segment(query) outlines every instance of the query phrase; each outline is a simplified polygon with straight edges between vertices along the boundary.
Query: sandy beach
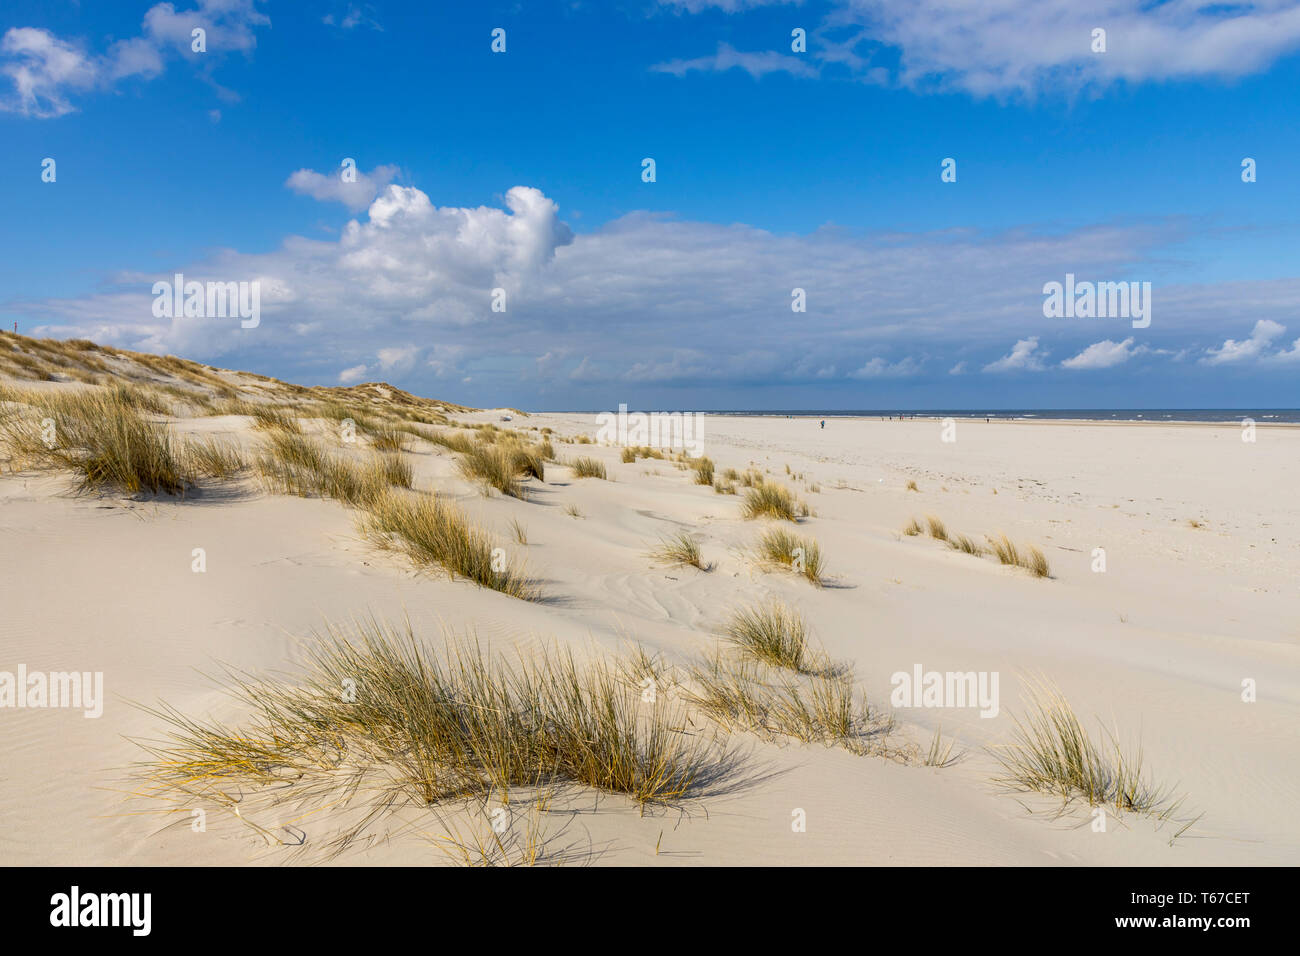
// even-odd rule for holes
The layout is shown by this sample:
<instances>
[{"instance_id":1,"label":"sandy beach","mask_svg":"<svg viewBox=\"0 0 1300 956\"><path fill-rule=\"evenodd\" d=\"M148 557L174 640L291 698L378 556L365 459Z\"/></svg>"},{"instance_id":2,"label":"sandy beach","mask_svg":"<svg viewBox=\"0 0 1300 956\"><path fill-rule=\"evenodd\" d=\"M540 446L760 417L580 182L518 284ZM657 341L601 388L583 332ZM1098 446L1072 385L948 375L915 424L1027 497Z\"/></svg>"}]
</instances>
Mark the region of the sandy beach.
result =
<instances>
[{"instance_id":1,"label":"sandy beach","mask_svg":"<svg viewBox=\"0 0 1300 956\"><path fill-rule=\"evenodd\" d=\"M743 494L721 494L670 459L623 460L621 447L565 441L599 431L595 415L452 412L451 423L552 433L557 457L521 499L485 491L459 471L453 450L412 436L401 456L412 464L414 489L451 502L525 566L546 597L523 601L378 548L358 530L357 509L334 499L277 493L252 474L204 485L185 497L72 492L69 473L11 466L0 477L0 578L4 584L0 671L103 673L102 716L67 707L0 709L0 858L11 864L275 864L298 859L339 864L434 864L448 861L435 847L443 817L411 801L342 853L317 853L341 818L329 804L240 814L210 807L199 830L189 807L143 798L131 768L149 757L134 740L159 739L165 727L139 704L236 724L247 714L212 682L222 664L251 674L296 674L315 631L370 618L409 625L433 648L446 634L471 635L493 656L572 651L582 662L642 649L669 669L684 669L727 646L720 635L733 608L777 598L802 615L812 636L880 713L893 715L888 747L872 753L736 730L721 734L736 763L726 780L662 807L579 787L563 788L544 812L549 854L595 864L1262 865L1299 863L1300 729L1300 514L1277 506L1279 490L1300 483L1300 430L1260 426L1254 442L1242 442L1242 427L957 421L954 441L941 441L940 422L706 416L702 440L716 473L756 471L796 493L811 513L793 523L743 518ZM1183 800L1169 813L1107 813L1103 832L1089 803L1000 785L993 749L1010 741L1029 678L1054 683L1092 734L1143 755L1143 775ZM996 706L896 706L897 673L993 674ZM931 515L978 542L999 535L1040 548L1051 568L1046 578L902 529ZM776 523L817 541L826 562L821 586L754 558L754 539ZM221 439L252 452L264 438L247 415L156 416L177 435ZM647 553L674 533L687 532L711 569L664 565ZM582 454L604 463L608 479L578 478L565 463ZM302 429L329 442L333 425L302 414ZM682 733L720 733L697 713ZM936 732L950 759L927 766Z\"/></svg>"}]
</instances>

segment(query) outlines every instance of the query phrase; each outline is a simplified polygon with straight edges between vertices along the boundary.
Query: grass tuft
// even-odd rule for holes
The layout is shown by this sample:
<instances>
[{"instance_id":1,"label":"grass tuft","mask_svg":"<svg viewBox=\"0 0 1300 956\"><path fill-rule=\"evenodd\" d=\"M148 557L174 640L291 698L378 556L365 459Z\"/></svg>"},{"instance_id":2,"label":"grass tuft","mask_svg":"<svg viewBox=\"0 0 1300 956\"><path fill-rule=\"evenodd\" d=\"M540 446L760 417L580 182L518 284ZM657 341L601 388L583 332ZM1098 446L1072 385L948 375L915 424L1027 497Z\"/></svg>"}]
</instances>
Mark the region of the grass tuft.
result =
<instances>
[{"instance_id":1,"label":"grass tuft","mask_svg":"<svg viewBox=\"0 0 1300 956\"><path fill-rule=\"evenodd\" d=\"M931 538L946 542L950 539L944 522L936 516L932 515L927 515L925 520L927 532Z\"/></svg>"},{"instance_id":2,"label":"grass tuft","mask_svg":"<svg viewBox=\"0 0 1300 956\"><path fill-rule=\"evenodd\" d=\"M763 533L754 549L761 561L784 566L803 576L816 586L822 587L825 567L824 559L819 544L811 538L800 536L782 528L774 528Z\"/></svg>"},{"instance_id":3,"label":"grass tuft","mask_svg":"<svg viewBox=\"0 0 1300 956\"><path fill-rule=\"evenodd\" d=\"M791 491L783 485L772 483L762 482L761 478L746 493L742 508L742 514L747 519L768 517L795 522L800 513L807 515L807 506L799 502Z\"/></svg>"},{"instance_id":4,"label":"grass tuft","mask_svg":"<svg viewBox=\"0 0 1300 956\"><path fill-rule=\"evenodd\" d=\"M1015 727L1012 743L993 749L1003 771L997 781L1018 790L1054 794L1066 801L1081 798L1092 806L1110 805L1117 811L1172 812L1167 791L1155 788L1144 776L1142 750L1131 756L1122 751L1114 734L1108 732L1100 745L1091 738L1063 695L1053 686L1042 681L1029 683L1027 694L1028 713L1022 718L1013 716Z\"/></svg>"},{"instance_id":5,"label":"grass tuft","mask_svg":"<svg viewBox=\"0 0 1300 956\"><path fill-rule=\"evenodd\" d=\"M677 708L661 702L649 707L620 679L617 665L602 661L580 667L569 654L543 655L513 665L485 655L477 643L448 640L441 654L430 651L413 633L371 621L349 633L330 627L307 651L306 673L296 682L228 674L227 689L251 714L239 727L198 720L165 705L147 711L167 725L165 740L147 748L153 757L143 770L157 795L179 794L229 807L232 786L251 794L281 791L280 802L318 797L325 804L365 800L363 821L333 843L341 849L374 822L410 804L436 807L449 800L476 799L568 784L624 795L641 804L668 804L693 795L728 767L728 757L709 739L675 731L682 720ZM246 824L258 828L249 812Z\"/></svg>"},{"instance_id":6,"label":"grass tuft","mask_svg":"<svg viewBox=\"0 0 1300 956\"><path fill-rule=\"evenodd\" d=\"M812 649L809 643L806 623L795 609L775 599L769 603L734 610L723 631L729 639L757 659L769 664L802 673L822 673L830 670L825 655Z\"/></svg>"},{"instance_id":7,"label":"grass tuft","mask_svg":"<svg viewBox=\"0 0 1300 956\"><path fill-rule=\"evenodd\" d=\"M606 466L598 460L588 457L579 457L568 462L570 468L572 468L576 478L592 478L607 479Z\"/></svg>"},{"instance_id":8,"label":"grass tuft","mask_svg":"<svg viewBox=\"0 0 1300 956\"><path fill-rule=\"evenodd\" d=\"M184 448L173 439L166 425L145 419L141 411L152 403L145 393L119 385L115 388L52 392L32 392L0 388L0 399L28 406L0 420L0 437L16 461L24 465L70 470L79 476L80 491L116 490L130 494L145 493L183 494L194 482L195 476L188 463Z\"/></svg>"},{"instance_id":9,"label":"grass tuft","mask_svg":"<svg viewBox=\"0 0 1300 956\"><path fill-rule=\"evenodd\" d=\"M649 553L656 560L670 564L691 566L707 572L714 566L703 562L699 543L686 531L682 531L670 537L661 540L661 544Z\"/></svg>"},{"instance_id":10,"label":"grass tuft","mask_svg":"<svg viewBox=\"0 0 1300 956\"><path fill-rule=\"evenodd\" d=\"M412 494L389 490L378 495L369 502L359 521L362 532L379 545L406 554L416 565L441 567L452 577L464 577L482 586L522 600L537 600L540 596L539 589L526 573L507 562L503 566L494 555L494 545L490 535L471 524L455 506L434 495Z\"/></svg>"}]
</instances>

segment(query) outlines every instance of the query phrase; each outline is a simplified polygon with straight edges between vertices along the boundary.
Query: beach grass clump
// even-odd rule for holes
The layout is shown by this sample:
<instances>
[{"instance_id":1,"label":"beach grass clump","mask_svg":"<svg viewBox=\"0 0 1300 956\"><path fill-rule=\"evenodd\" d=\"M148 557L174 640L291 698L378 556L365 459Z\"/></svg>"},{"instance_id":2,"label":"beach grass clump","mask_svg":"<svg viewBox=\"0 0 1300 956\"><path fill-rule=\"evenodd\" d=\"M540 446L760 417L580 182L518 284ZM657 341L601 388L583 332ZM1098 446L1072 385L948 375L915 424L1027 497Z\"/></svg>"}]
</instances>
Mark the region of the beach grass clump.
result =
<instances>
[{"instance_id":1,"label":"beach grass clump","mask_svg":"<svg viewBox=\"0 0 1300 956\"><path fill-rule=\"evenodd\" d=\"M545 450L539 446L526 444L512 438L504 438L495 442L471 446L463 455L459 463L460 472L466 477L480 482L487 488L493 488L511 497L524 498L527 493L520 477L544 480L545 470Z\"/></svg>"},{"instance_id":2,"label":"beach grass clump","mask_svg":"<svg viewBox=\"0 0 1300 956\"><path fill-rule=\"evenodd\" d=\"M387 425L373 430L371 440L372 446L376 451L397 453L404 451L409 438L409 432L404 428Z\"/></svg>"},{"instance_id":3,"label":"beach grass clump","mask_svg":"<svg viewBox=\"0 0 1300 956\"><path fill-rule=\"evenodd\" d=\"M826 656L811 646L806 623L797 610L777 599L767 603L734 609L725 626L724 633L730 640L755 658L773 666L782 667L801 673L822 673L828 669Z\"/></svg>"},{"instance_id":4,"label":"beach grass clump","mask_svg":"<svg viewBox=\"0 0 1300 956\"><path fill-rule=\"evenodd\" d=\"M968 536L963 534L960 534L949 537L948 542L949 546L952 548L974 556L981 556L984 552L984 548Z\"/></svg>"},{"instance_id":5,"label":"beach grass clump","mask_svg":"<svg viewBox=\"0 0 1300 956\"><path fill-rule=\"evenodd\" d=\"M947 542L949 538L948 532L944 523L941 519L933 515L927 515L925 520L927 532L931 538L942 541Z\"/></svg>"},{"instance_id":6,"label":"beach grass clump","mask_svg":"<svg viewBox=\"0 0 1300 956\"><path fill-rule=\"evenodd\" d=\"M472 446L459 460L458 467L464 477L479 482L485 488L493 488L505 495L521 499L525 497L524 488L517 475L514 462L509 450L492 444Z\"/></svg>"},{"instance_id":7,"label":"beach grass clump","mask_svg":"<svg viewBox=\"0 0 1300 956\"><path fill-rule=\"evenodd\" d=\"M634 447L630 446L626 446L622 448L620 455L620 459L622 463L635 463L637 459L636 451Z\"/></svg>"},{"instance_id":8,"label":"beach grass clump","mask_svg":"<svg viewBox=\"0 0 1300 956\"><path fill-rule=\"evenodd\" d=\"M917 536L923 534L923 529L915 517L911 517L903 529L903 534L910 536Z\"/></svg>"},{"instance_id":9,"label":"beach grass clump","mask_svg":"<svg viewBox=\"0 0 1300 956\"><path fill-rule=\"evenodd\" d=\"M184 453L190 469L196 474L207 477L224 479L233 477L248 470L250 465L238 446L233 443L216 439L190 439L184 443Z\"/></svg>"},{"instance_id":10,"label":"beach grass clump","mask_svg":"<svg viewBox=\"0 0 1300 956\"><path fill-rule=\"evenodd\" d=\"M357 429L368 434L375 434L385 428L379 419L357 407L338 401L325 401L317 404L314 409L314 413L325 419L343 423L350 420Z\"/></svg>"},{"instance_id":11,"label":"beach grass clump","mask_svg":"<svg viewBox=\"0 0 1300 956\"><path fill-rule=\"evenodd\" d=\"M690 566L705 571L711 570L713 565L704 563L699 543L686 531L681 531L676 534L662 539L659 545L650 552L650 556L657 561L675 565Z\"/></svg>"},{"instance_id":12,"label":"beach grass clump","mask_svg":"<svg viewBox=\"0 0 1300 956\"><path fill-rule=\"evenodd\" d=\"M1168 791L1151 785L1144 773L1142 750L1127 755L1121 748L1115 734L1107 730L1100 744L1093 739L1057 687L1042 681L1030 682L1026 696L1027 712L1023 718L1013 715L1015 726L1012 743L992 749L1002 771L997 781L1014 789L1057 795L1065 801L1082 798L1091 806L1112 806L1115 810L1147 813L1172 812Z\"/></svg>"},{"instance_id":13,"label":"beach grass clump","mask_svg":"<svg viewBox=\"0 0 1300 956\"><path fill-rule=\"evenodd\" d=\"M471 437L462 430L439 430L427 436L430 441L451 451L464 454L472 451L477 447Z\"/></svg>"},{"instance_id":14,"label":"beach grass clump","mask_svg":"<svg viewBox=\"0 0 1300 956\"><path fill-rule=\"evenodd\" d=\"M755 552L761 561L786 567L803 576L816 586L820 587L824 584L825 561L819 544L812 538L798 535L783 528L773 528L763 533L755 546Z\"/></svg>"},{"instance_id":15,"label":"beach grass clump","mask_svg":"<svg viewBox=\"0 0 1300 956\"><path fill-rule=\"evenodd\" d=\"M409 460L401 454L393 453L379 453L369 460L363 468L362 482L377 485L382 488L392 487L410 489L413 483L413 470ZM367 471L371 477L367 478Z\"/></svg>"},{"instance_id":16,"label":"beach grass clump","mask_svg":"<svg viewBox=\"0 0 1300 956\"><path fill-rule=\"evenodd\" d=\"M1005 533L994 536L987 536L990 551L995 555L1001 564L1020 567L1031 572L1034 576L1044 578L1050 577L1050 565L1044 553L1038 547L1030 545L1020 549Z\"/></svg>"},{"instance_id":17,"label":"beach grass clump","mask_svg":"<svg viewBox=\"0 0 1300 956\"><path fill-rule=\"evenodd\" d=\"M873 739L889 735L893 721L877 717L862 694L855 697L852 680L844 673L806 675L774 674L761 662L752 660L734 661L717 655L703 664L692 667L682 693L686 700L728 732L745 731L769 741L785 738L842 748L861 756L872 751Z\"/></svg>"},{"instance_id":18,"label":"beach grass clump","mask_svg":"<svg viewBox=\"0 0 1300 956\"><path fill-rule=\"evenodd\" d=\"M79 490L183 494L196 478L188 463L184 447L173 438L166 425L143 417L150 400L139 390L122 386L45 392L0 389L0 400L26 405L0 421L0 438L15 460L23 465L70 470L79 477Z\"/></svg>"},{"instance_id":19,"label":"beach grass clump","mask_svg":"<svg viewBox=\"0 0 1300 956\"><path fill-rule=\"evenodd\" d=\"M524 545L528 545L528 539L527 528L516 518L512 518L509 524L510 530L517 543Z\"/></svg>"},{"instance_id":20,"label":"beach grass clump","mask_svg":"<svg viewBox=\"0 0 1300 956\"><path fill-rule=\"evenodd\" d=\"M256 468L268 486L274 491L307 497L316 496L331 498L353 505L365 507L393 486L409 488L412 482L412 468L401 456L378 453L368 461L359 465L333 454L319 441L294 432L275 430L268 436L256 461Z\"/></svg>"},{"instance_id":21,"label":"beach grass clump","mask_svg":"<svg viewBox=\"0 0 1300 956\"><path fill-rule=\"evenodd\" d=\"M713 462L707 457L703 457L693 463L693 468L695 472L695 476L694 483L702 485L711 486L714 482L714 475L715 467Z\"/></svg>"},{"instance_id":22,"label":"beach grass clump","mask_svg":"<svg viewBox=\"0 0 1300 956\"><path fill-rule=\"evenodd\" d=\"M726 759L709 740L675 731L681 716L669 704L644 705L637 690L620 681L615 665L602 661L580 667L569 654L545 655L511 664L486 655L476 643L448 640L442 653L433 653L406 627L404 631L370 621L349 633L330 627L309 650L305 676L296 681L230 676L228 689L252 714L240 726L194 720L167 706L148 711L168 726L166 740L148 748L154 758L145 770L157 787L217 798L234 783L288 788L288 796L333 785L339 793L366 794L372 820L409 803L432 806L448 800L492 796L568 783L624 795L641 804L668 804L693 795ZM339 687L356 687L354 695L340 694Z\"/></svg>"},{"instance_id":23,"label":"beach grass clump","mask_svg":"<svg viewBox=\"0 0 1300 956\"><path fill-rule=\"evenodd\" d=\"M295 434L301 434L301 427L296 416L277 406L266 404L250 404L251 408L250 413L254 420L254 427L266 430L278 430Z\"/></svg>"},{"instance_id":24,"label":"beach grass clump","mask_svg":"<svg viewBox=\"0 0 1300 956\"><path fill-rule=\"evenodd\" d=\"M589 457L579 457L568 462L569 466L574 472L576 478L592 478L607 479L606 466L599 460Z\"/></svg>"},{"instance_id":25,"label":"beach grass clump","mask_svg":"<svg viewBox=\"0 0 1300 956\"><path fill-rule=\"evenodd\" d=\"M807 509L786 486L775 483L762 482L752 485L746 493L742 508L742 514L746 519L771 518L795 522L801 513L806 516Z\"/></svg>"},{"instance_id":26,"label":"beach grass clump","mask_svg":"<svg viewBox=\"0 0 1300 956\"><path fill-rule=\"evenodd\" d=\"M737 491L735 484L730 481L725 481L721 478L715 478L713 486L715 493L719 494L736 495Z\"/></svg>"},{"instance_id":27,"label":"beach grass clump","mask_svg":"<svg viewBox=\"0 0 1300 956\"><path fill-rule=\"evenodd\" d=\"M1026 547L1026 554L1024 567L1037 577L1043 578L1050 577L1050 565L1044 553L1038 547L1031 545Z\"/></svg>"},{"instance_id":28,"label":"beach grass clump","mask_svg":"<svg viewBox=\"0 0 1300 956\"><path fill-rule=\"evenodd\" d=\"M512 464L516 474L526 477L535 478L539 481L545 481L545 463L548 458L546 446L519 444L510 444L509 451Z\"/></svg>"},{"instance_id":29,"label":"beach grass clump","mask_svg":"<svg viewBox=\"0 0 1300 956\"><path fill-rule=\"evenodd\" d=\"M919 492L918 486L915 480L909 480L906 484L905 488L909 491L915 492Z\"/></svg>"},{"instance_id":30,"label":"beach grass clump","mask_svg":"<svg viewBox=\"0 0 1300 956\"><path fill-rule=\"evenodd\" d=\"M539 589L524 570L509 562L502 564L494 559L494 541L488 534L471 523L457 507L435 495L386 490L370 500L359 519L362 532L378 545L405 554L416 566L441 568L453 578L462 577L482 586L522 600L535 600L540 597Z\"/></svg>"}]
</instances>

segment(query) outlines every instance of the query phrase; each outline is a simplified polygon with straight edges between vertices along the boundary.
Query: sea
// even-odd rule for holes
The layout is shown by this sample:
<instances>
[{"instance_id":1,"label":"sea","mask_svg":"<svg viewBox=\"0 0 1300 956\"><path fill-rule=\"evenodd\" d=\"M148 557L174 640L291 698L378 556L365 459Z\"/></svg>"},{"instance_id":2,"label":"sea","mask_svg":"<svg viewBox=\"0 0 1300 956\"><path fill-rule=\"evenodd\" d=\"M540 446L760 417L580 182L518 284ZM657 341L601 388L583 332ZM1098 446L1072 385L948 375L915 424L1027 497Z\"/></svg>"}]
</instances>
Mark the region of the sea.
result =
<instances>
[{"instance_id":1,"label":"sea","mask_svg":"<svg viewBox=\"0 0 1300 956\"><path fill-rule=\"evenodd\" d=\"M1260 424L1300 424L1300 409L1291 408L1253 409L1202 409L1188 408L1166 409L904 409L818 410L710 410L705 414L766 417L835 418L845 417L866 418L988 419L1005 421L1030 420L1171 423L1241 423L1245 418Z\"/></svg>"}]
</instances>

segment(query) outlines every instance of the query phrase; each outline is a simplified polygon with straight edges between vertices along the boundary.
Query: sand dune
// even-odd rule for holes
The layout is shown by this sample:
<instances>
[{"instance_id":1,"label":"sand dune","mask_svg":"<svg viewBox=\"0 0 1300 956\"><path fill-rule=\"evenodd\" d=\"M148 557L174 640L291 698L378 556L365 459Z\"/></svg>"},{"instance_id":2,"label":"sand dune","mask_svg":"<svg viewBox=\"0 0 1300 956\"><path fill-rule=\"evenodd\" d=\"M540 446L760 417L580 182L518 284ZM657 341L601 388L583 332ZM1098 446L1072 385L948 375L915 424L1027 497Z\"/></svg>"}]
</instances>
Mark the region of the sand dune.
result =
<instances>
[{"instance_id":1,"label":"sand dune","mask_svg":"<svg viewBox=\"0 0 1300 956\"><path fill-rule=\"evenodd\" d=\"M755 468L794 491L813 511L790 529L816 540L827 558L826 587L756 561L749 549L769 521L742 519L742 495L720 495L669 460L620 461L620 447L563 441L596 432L594 416L470 410L443 402L394 400L379 385L336 397L216 370L125 375L138 361L123 353L95 376L196 391L195 406L219 398L215 376L246 401L362 402L375 413L414 408L428 434L489 422L537 441L548 427L560 462L583 454L604 462L609 480L581 479L554 461L522 500L484 491L460 473L455 451L410 434L407 452L417 493L442 495L530 571L545 596L522 601L380 549L357 528L358 509L339 501L271 492L254 472L201 482L184 497L73 492L71 475L10 462L0 481L0 579L4 584L0 671L102 671L107 701L97 720L72 709L0 709L0 858L19 864L271 864L305 858L340 824L332 810L266 810L263 821L299 828L303 847L273 845L229 812L211 811L205 832L194 832L188 811L164 815L158 802L131 798L130 766L148 756L128 738L157 738L165 727L129 702L165 702L198 719L246 716L207 679L220 662L253 673L296 674L312 631L364 617L410 622L418 637L439 648L443 633L473 634L490 653L510 657L571 648L582 661L626 654L633 643L680 671L714 653L730 609L776 597L800 611L830 658L846 663L867 699L896 718L891 739L911 760L737 732L719 739L737 755L736 771L704 794L644 809L624 795L563 787L543 818L552 839L541 859L620 864L1292 864L1299 863L1300 621L1300 516L1275 502L1300 476L1300 429L1261 427L1255 444L1241 442L1240 428L959 422L956 443L940 442L939 422L762 418L707 417L704 448L718 470ZM996 786L997 763L986 748L1009 741L1026 676L1051 679L1100 739L1099 717L1127 748L1141 747L1149 777L1186 797L1170 820L1136 812L1110 816L1103 834L1086 804ZM332 863L448 863L434 845L446 818L468 830L483 824L479 810L444 806L438 815L412 801ZM973 707L890 707L892 674L922 670L999 674L999 715L986 719ZM932 514L978 542L993 533L1042 548L1052 570L1047 579L901 531L908 520ZM204 414L172 393L172 414L152 413L177 435L220 437L253 455L266 435L247 414ZM647 555L662 538L682 530L693 535L712 571L665 565ZM939 727L961 759L942 769L921 761ZM337 447L336 423L301 410L303 431ZM10 385L33 387L38 376L9 368ZM43 389L95 387L73 374ZM696 712L690 733L719 733ZM1256 681L1258 700L1242 702L1245 679ZM1105 548L1106 572L1094 572L1094 548ZM194 548L204 549L206 571L193 571ZM806 815L806 832L791 831L796 810ZM511 520L526 528L527 545L516 542Z\"/></svg>"}]
</instances>

